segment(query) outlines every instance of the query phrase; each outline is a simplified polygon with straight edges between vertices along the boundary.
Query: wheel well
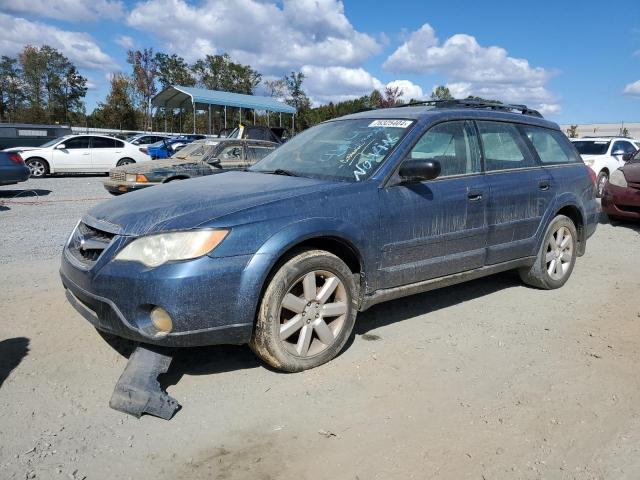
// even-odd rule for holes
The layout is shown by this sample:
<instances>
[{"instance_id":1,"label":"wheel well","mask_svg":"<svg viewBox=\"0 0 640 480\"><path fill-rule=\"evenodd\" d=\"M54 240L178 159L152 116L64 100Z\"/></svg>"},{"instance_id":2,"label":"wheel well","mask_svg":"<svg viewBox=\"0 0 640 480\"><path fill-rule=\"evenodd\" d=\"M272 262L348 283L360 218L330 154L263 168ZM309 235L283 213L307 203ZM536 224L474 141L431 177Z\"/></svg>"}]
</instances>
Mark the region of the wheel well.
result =
<instances>
[{"instance_id":1,"label":"wheel well","mask_svg":"<svg viewBox=\"0 0 640 480\"><path fill-rule=\"evenodd\" d=\"M583 252L584 246L584 235L585 231L584 226L584 220L582 215L580 211L576 206L572 205L568 205L561 208L555 215L563 215L571 219L575 226L578 234L578 250Z\"/></svg>"},{"instance_id":2,"label":"wheel well","mask_svg":"<svg viewBox=\"0 0 640 480\"><path fill-rule=\"evenodd\" d=\"M167 179L163 181L163 183L167 183L172 181L175 180L182 180L191 178L189 176L179 175L178 176L174 176Z\"/></svg>"},{"instance_id":3,"label":"wheel well","mask_svg":"<svg viewBox=\"0 0 640 480\"><path fill-rule=\"evenodd\" d=\"M30 157L25 160L25 164L29 162L31 160L38 160L44 163L48 172L52 171L51 170L50 164L48 161L41 157L33 156L34 157Z\"/></svg>"},{"instance_id":4,"label":"wheel well","mask_svg":"<svg viewBox=\"0 0 640 480\"><path fill-rule=\"evenodd\" d=\"M605 172L608 176L610 173L607 167L603 167L600 171L599 174L604 172L604 174Z\"/></svg>"},{"instance_id":5,"label":"wheel well","mask_svg":"<svg viewBox=\"0 0 640 480\"><path fill-rule=\"evenodd\" d=\"M132 158L128 157L124 157L120 159L119 159L116 165L116 166L120 166L122 161L127 160L128 160L132 163L137 163Z\"/></svg>"}]
</instances>

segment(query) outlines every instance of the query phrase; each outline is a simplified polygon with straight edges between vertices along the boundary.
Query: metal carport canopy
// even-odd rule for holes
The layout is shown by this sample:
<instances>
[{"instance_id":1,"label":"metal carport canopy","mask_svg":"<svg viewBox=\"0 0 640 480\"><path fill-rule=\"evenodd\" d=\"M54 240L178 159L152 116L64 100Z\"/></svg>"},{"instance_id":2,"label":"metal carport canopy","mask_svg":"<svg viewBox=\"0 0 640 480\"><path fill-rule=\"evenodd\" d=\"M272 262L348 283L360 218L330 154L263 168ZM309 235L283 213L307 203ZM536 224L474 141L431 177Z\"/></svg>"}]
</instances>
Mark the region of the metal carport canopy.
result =
<instances>
[{"instance_id":1,"label":"metal carport canopy","mask_svg":"<svg viewBox=\"0 0 640 480\"><path fill-rule=\"evenodd\" d=\"M161 107L169 109L183 107L187 100L196 108L201 109L206 109L210 105L216 105L249 109L269 111L296 114L296 109L289 105L276 99L271 97L242 94L175 85L166 88L155 96L152 100L152 105L156 107Z\"/></svg>"}]
</instances>

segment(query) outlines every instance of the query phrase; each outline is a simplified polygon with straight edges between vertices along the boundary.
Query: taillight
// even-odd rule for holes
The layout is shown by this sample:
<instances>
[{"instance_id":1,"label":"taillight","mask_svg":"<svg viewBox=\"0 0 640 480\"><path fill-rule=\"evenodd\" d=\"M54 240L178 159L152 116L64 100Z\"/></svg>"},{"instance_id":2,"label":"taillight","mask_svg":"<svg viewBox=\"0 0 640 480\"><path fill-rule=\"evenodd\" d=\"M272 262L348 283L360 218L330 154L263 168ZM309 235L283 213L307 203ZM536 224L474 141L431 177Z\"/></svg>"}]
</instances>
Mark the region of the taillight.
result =
<instances>
[{"instance_id":1,"label":"taillight","mask_svg":"<svg viewBox=\"0 0 640 480\"><path fill-rule=\"evenodd\" d=\"M587 166L585 166L588 171L590 177L595 187L596 184L597 176L595 172L591 167Z\"/></svg>"},{"instance_id":2,"label":"taillight","mask_svg":"<svg viewBox=\"0 0 640 480\"><path fill-rule=\"evenodd\" d=\"M24 164L24 161L21 156L17 153L11 153L8 155L8 159L13 162L17 164Z\"/></svg>"}]
</instances>

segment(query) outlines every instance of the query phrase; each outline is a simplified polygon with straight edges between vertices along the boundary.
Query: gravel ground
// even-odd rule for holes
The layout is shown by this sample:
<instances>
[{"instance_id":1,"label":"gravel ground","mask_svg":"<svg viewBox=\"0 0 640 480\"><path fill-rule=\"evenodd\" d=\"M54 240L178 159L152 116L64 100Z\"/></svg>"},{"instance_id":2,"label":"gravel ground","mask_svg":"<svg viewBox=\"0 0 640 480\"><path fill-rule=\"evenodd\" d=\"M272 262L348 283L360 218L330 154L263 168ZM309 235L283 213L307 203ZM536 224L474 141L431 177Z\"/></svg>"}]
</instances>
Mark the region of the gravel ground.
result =
<instances>
[{"instance_id":1,"label":"gravel ground","mask_svg":"<svg viewBox=\"0 0 640 480\"><path fill-rule=\"evenodd\" d=\"M512 272L380 305L359 316L353 340L343 354L325 366L298 374L280 374L264 368L246 347L223 346L181 351L163 383L184 408L169 422L146 416L138 420L107 408L111 393L127 359L112 348L66 303L57 275L60 247L80 215L104 195L98 177L72 177L30 181L20 188L40 190L39 196L15 196L7 186L0 189L1 264L4 282L0 294L0 478L5 479L43 478L48 479L396 479L640 479L640 306L636 296L640 286L639 227L602 223L564 288L547 292L524 287Z\"/></svg>"}]
</instances>

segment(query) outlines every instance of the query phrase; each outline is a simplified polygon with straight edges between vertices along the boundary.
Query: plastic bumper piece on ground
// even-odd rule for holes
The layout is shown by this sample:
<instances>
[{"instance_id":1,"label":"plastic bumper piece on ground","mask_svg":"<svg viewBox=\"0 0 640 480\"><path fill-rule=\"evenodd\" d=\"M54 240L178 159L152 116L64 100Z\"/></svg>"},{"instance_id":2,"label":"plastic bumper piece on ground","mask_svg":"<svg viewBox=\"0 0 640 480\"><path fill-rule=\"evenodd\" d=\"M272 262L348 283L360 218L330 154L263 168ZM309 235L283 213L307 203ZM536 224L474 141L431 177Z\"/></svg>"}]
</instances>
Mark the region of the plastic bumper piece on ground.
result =
<instances>
[{"instance_id":1,"label":"plastic bumper piece on ground","mask_svg":"<svg viewBox=\"0 0 640 480\"><path fill-rule=\"evenodd\" d=\"M166 354L164 350L152 349L139 344L131 356L124 371L118 380L109 404L111 408L134 416L138 418L144 413L170 420L177 410L181 408L180 404L173 398L163 391L157 379L158 375L167 372L172 360L172 356Z\"/></svg>"}]
</instances>

